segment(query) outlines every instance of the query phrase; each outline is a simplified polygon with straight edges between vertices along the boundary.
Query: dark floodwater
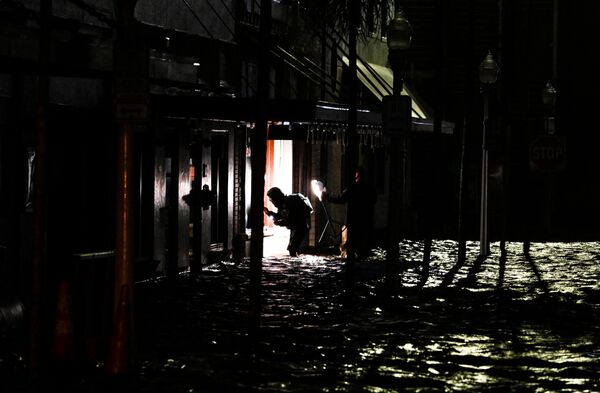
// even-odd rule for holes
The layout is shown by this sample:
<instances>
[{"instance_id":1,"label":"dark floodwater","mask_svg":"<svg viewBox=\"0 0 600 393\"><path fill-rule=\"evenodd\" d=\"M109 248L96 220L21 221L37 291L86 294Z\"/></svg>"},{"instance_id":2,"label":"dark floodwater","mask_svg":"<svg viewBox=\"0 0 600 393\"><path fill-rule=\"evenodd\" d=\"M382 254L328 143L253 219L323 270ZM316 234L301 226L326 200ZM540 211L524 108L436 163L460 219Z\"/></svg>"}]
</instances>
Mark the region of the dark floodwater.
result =
<instances>
[{"instance_id":1,"label":"dark floodwater","mask_svg":"<svg viewBox=\"0 0 600 393\"><path fill-rule=\"evenodd\" d=\"M500 268L498 244L492 244L492 253L470 281L469 274L477 253L477 243L468 244L468 262L458 271L449 287L440 287L445 275L455 263L456 243L438 240L433 246L429 278L422 289L417 288L421 275L422 244L418 242L403 243L403 256L407 258L402 275L402 288L391 298L382 293L384 266L380 255L357 266L352 293L344 292L344 263L340 259L312 256L282 259L266 259L264 263L262 329L257 343L251 344L246 327L248 262L237 265L226 262L212 266L199 278L183 277L176 287L160 282L142 283L137 289L138 360L141 367L141 392L192 392L258 391L267 392L322 392L469 391L600 392L600 243L535 243L531 245L532 262L525 260L520 243L508 244L508 256L503 275Z\"/></svg>"},{"instance_id":2,"label":"dark floodwater","mask_svg":"<svg viewBox=\"0 0 600 393\"><path fill-rule=\"evenodd\" d=\"M248 288L249 261L237 265L224 261L206 269L200 277L182 276L174 284L161 280L136 284L135 320L139 392L392 392L403 391L600 392L600 243L535 243L531 245L531 262L524 257L521 244L508 243L508 257L504 269L500 269L498 244L492 244L492 254L474 274L472 270L478 251L477 243L469 243L467 263L456 274L448 287L441 286L456 260L456 242L438 241L433 244L429 276L423 288L418 287L421 277L422 243L405 241L402 246L403 264L402 285L392 297L382 292L384 268L382 252L357 265L352 290L346 292L344 261L331 257L305 256L301 258L265 259L263 271L263 299L262 328L256 341L251 340L247 332ZM11 383L11 379L24 374L20 348L4 336L0 373L9 386L24 386L22 382ZM92 381L82 392L102 392Z\"/></svg>"}]
</instances>

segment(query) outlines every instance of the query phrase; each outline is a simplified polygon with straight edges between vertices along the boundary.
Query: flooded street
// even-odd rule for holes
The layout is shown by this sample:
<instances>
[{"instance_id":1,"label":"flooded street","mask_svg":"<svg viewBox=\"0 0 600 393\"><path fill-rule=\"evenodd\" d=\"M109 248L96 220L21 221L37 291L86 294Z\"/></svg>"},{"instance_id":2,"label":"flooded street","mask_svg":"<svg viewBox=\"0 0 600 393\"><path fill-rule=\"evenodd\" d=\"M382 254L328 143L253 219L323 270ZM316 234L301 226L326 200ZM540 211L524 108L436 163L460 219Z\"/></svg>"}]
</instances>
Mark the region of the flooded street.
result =
<instances>
[{"instance_id":1,"label":"flooded street","mask_svg":"<svg viewBox=\"0 0 600 393\"><path fill-rule=\"evenodd\" d=\"M406 260L402 274L402 286L393 297L382 294L384 265L382 253L378 253L370 260L357 264L353 289L346 292L344 261L333 257L266 258L263 265L263 309L260 336L254 345L247 335L248 283L248 260L239 265L225 262L208 267L199 279L183 275L176 285L158 281L137 284L136 295L137 359L141 369L140 390L144 392L213 392L236 391L291 392L333 391L374 392L413 391L527 391L598 392L600 388L600 243L532 243L530 260L525 259L522 243L508 243L506 267L501 270L499 244L492 244L492 254L473 275L471 269L478 253L478 242L469 243L467 261L447 286L441 285L456 261L456 242L436 241L433 245L429 277L423 288L418 288L421 275L422 243L404 242L401 251Z\"/></svg>"}]
</instances>

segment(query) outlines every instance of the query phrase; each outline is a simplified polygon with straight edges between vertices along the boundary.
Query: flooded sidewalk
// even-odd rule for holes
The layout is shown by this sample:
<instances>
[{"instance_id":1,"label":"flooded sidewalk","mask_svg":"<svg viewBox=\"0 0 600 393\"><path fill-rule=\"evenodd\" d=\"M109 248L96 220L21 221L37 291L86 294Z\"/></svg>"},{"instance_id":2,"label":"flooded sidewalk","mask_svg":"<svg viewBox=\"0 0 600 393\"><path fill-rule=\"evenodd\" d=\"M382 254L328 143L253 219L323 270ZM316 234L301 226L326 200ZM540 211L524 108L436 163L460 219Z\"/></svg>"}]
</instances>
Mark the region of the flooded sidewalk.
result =
<instances>
[{"instance_id":1,"label":"flooded sidewalk","mask_svg":"<svg viewBox=\"0 0 600 393\"><path fill-rule=\"evenodd\" d=\"M136 359L139 371L134 391L147 392L318 392L474 391L599 392L600 349L600 243L535 243L531 245L531 260L525 259L520 243L509 243L506 265L501 269L498 243L492 245L492 255L472 274L478 243L469 243L467 261L447 286L442 284L456 261L456 242L438 241L433 244L428 280L420 289L422 242L403 242L401 252L404 259L400 287L391 297L383 291L385 264L381 249L369 260L357 263L352 288L347 288L345 262L340 258L308 255L299 258L281 257L265 258L263 265L261 330L255 341L248 334L248 290L249 262L236 263L225 261L212 265L199 276L182 275L174 282L155 280L136 284L135 292ZM92 385L86 391L100 391Z\"/></svg>"},{"instance_id":2,"label":"flooded sidewalk","mask_svg":"<svg viewBox=\"0 0 600 393\"><path fill-rule=\"evenodd\" d=\"M522 244L509 244L503 281L499 282L498 244L493 245L492 254L478 270L475 281L466 280L477 250L477 243L469 244L468 262L456 275L452 284L443 289L440 284L454 263L455 242L434 242L429 278L423 289L418 289L422 243L403 243L408 268L402 273L402 287L393 298L382 295L384 261L376 257L358 264L352 293L349 297L344 284L344 263L341 259L310 256L299 258L273 258L264 260L262 329L257 343L251 343L246 330L248 264L223 263L214 266L201 277L187 280L170 293L150 288L139 288L138 297L162 294L155 299L139 300L144 306L138 319L145 328L139 331L142 391L212 392L223 391L321 392L342 391L387 392L400 391L599 391L600 335L599 247L597 243L555 244L532 244L531 249L532 261L527 261L522 254Z\"/></svg>"}]
</instances>

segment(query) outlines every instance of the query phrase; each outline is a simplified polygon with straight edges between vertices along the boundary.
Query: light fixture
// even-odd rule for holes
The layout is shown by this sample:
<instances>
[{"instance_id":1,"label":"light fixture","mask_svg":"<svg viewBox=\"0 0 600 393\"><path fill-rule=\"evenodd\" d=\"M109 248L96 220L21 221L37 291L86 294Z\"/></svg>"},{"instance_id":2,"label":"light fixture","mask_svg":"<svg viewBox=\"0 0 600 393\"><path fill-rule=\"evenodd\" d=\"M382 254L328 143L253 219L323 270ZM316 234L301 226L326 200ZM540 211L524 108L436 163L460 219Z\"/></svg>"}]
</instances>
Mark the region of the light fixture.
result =
<instances>
[{"instance_id":1,"label":"light fixture","mask_svg":"<svg viewBox=\"0 0 600 393\"><path fill-rule=\"evenodd\" d=\"M406 18L403 11L400 9L396 11L394 18L387 27L387 43L389 51L393 52L398 51L406 50L410 48L412 39L412 27Z\"/></svg>"},{"instance_id":2,"label":"light fixture","mask_svg":"<svg viewBox=\"0 0 600 393\"><path fill-rule=\"evenodd\" d=\"M318 180L312 180L311 183L311 188L314 195L321 201L322 199L322 195L325 190L325 188L322 182Z\"/></svg>"},{"instance_id":3,"label":"light fixture","mask_svg":"<svg viewBox=\"0 0 600 393\"><path fill-rule=\"evenodd\" d=\"M494 59L490 50L484 59L480 64L479 69L479 78L481 83L486 84L492 84L496 82L498 75L500 69L497 63Z\"/></svg>"},{"instance_id":4,"label":"light fixture","mask_svg":"<svg viewBox=\"0 0 600 393\"><path fill-rule=\"evenodd\" d=\"M325 205L322 199L323 194L326 190L324 185L320 180L313 179L311 182L311 188L314 195L318 198L321 203L326 219L326 223L318 239L317 244L320 244L327 230L327 228L331 226L331 222L329 214Z\"/></svg>"}]
</instances>

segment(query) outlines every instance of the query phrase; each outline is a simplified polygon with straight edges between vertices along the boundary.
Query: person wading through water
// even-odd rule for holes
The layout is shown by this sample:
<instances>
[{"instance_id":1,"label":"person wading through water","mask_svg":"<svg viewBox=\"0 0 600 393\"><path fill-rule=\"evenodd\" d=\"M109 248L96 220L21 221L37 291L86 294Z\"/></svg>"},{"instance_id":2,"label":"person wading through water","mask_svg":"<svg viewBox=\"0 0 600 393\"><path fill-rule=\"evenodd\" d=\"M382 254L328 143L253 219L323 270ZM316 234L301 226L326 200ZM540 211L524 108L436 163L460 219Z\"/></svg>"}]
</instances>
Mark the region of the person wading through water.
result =
<instances>
[{"instance_id":1,"label":"person wading through water","mask_svg":"<svg viewBox=\"0 0 600 393\"><path fill-rule=\"evenodd\" d=\"M274 187L268 190L267 195L269 199L277 209L276 213L264 206L264 212L270 217L274 218L274 225L283 226L290 229L290 236L287 249L290 255L295 257L299 255L299 250L308 233L309 225L309 217L313 210L312 206L308 198L300 193L296 193L288 195L284 194L278 187Z\"/></svg>"}]
</instances>

